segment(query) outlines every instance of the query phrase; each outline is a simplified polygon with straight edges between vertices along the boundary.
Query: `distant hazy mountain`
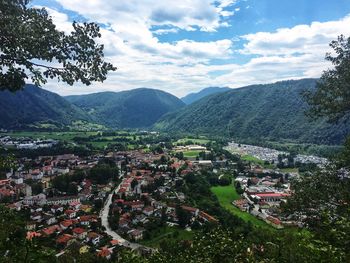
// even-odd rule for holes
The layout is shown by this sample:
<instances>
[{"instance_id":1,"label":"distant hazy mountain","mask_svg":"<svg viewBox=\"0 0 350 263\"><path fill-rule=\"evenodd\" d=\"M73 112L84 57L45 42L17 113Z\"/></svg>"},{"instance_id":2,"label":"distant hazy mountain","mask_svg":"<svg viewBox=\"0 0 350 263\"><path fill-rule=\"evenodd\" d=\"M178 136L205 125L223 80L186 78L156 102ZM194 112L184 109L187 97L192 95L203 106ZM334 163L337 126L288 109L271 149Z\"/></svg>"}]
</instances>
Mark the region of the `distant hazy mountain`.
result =
<instances>
[{"instance_id":1,"label":"distant hazy mountain","mask_svg":"<svg viewBox=\"0 0 350 263\"><path fill-rule=\"evenodd\" d=\"M188 105L205 97L216 93L220 93L231 90L230 88L226 87L210 87L203 89L196 93L191 93L180 99L184 102L184 103Z\"/></svg>"},{"instance_id":2,"label":"distant hazy mountain","mask_svg":"<svg viewBox=\"0 0 350 263\"><path fill-rule=\"evenodd\" d=\"M48 91L37 87L33 85L26 85L24 89L14 93L7 91L0 91L0 107L1 111L0 116L0 128L13 129L28 128L40 122L53 124L59 127L71 124L72 121L79 120L84 120L88 121L91 119L88 114L77 107L73 105L57 94Z\"/></svg>"},{"instance_id":3,"label":"distant hazy mountain","mask_svg":"<svg viewBox=\"0 0 350 263\"><path fill-rule=\"evenodd\" d=\"M143 88L128 91L118 92L104 92L86 95L71 96L65 97L69 101L78 107L87 112L95 119L107 126L115 128L138 128L151 126L162 116L166 113L182 108L185 104L178 98L168 93L159 90Z\"/></svg>"},{"instance_id":4,"label":"distant hazy mountain","mask_svg":"<svg viewBox=\"0 0 350 263\"><path fill-rule=\"evenodd\" d=\"M273 84L261 85L255 85L229 91L224 93L212 95L185 107L178 111L165 115L154 127L160 130L169 131L207 133L225 135L225 134L236 138L262 140L278 140L289 139L294 141L305 142L338 144L342 142L347 134L350 132L350 125L343 122L338 123L337 125L329 124L324 120L318 120L313 122L305 116L304 112L307 106L301 95L304 90L315 89L316 79L306 79L302 80L277 82Z\"/></svg>"}]
</instances>

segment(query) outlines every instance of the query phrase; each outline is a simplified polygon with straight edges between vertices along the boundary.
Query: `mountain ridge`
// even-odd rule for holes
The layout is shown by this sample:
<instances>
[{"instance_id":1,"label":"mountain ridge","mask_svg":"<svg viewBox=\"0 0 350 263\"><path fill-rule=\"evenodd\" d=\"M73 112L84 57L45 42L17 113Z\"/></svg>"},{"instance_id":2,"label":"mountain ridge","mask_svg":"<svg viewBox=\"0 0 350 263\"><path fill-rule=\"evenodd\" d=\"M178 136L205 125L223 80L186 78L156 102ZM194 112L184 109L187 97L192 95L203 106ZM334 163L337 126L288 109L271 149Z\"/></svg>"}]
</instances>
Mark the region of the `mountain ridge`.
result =
<instances>
[{"instance_id":1,"label":"mountain ridge","mask_svg":"<svg viewBox=\"0 0 350 263\"><path fill-rule=\"evenodd\" d=\"M164 114L178 109L186 105L180 99L169 93L160 90L147 88L138 88L133 90L117 92L103 92L84 95L67 96L66 99L73 104L89 113L94 118L100 120L102 125L103 124L113 128L138 128L151 126Z\"/></svg>"},{"instance_id":2,"label":"mountain ridge","mask_svg":"<svg viewBox=\"0 0 350 263\"><path fill-rule=\"evenodd\" d=\"M196 92L190 93L180 99L187 105L189 105L207 96L218 93L225 92L231 90L230 88L226 87L208 87Z\"/></svg>"},{"instance_id":3,"label":"mountain ridge","mask_svg":"<svg viewBox=\"0 0 350 263\"><path fill-rule=\"evenodd\" d=\"M2 110L0 118L0 127L8 129L22 129L27 128L39 122L51 123L61 127L68 125L77 120L92 121L91 117L79 108L73 105L57 94L40 88L34 85L27 84L23 89L14 93L7 91L0 91L0 107Z\"/></svg>"},{"instance_id":4,"label":"mountain ridge","mask_svg":"<svg viewBox=\"0 0 350 263\"><path fill-rule=\"evenodd\" d=\"M341 144L345 138L346 134L350 132L350 127L345 123L339 123L335 125L328 124L325 119L319 119L312 122L305 116L305 112L308 106L301 94L306 90L315 89L317 79L303 79L299 80L280 81L270 84L252 85L205 97L175 112L164 115L154 126L155 129L162 131L173 131L197 133L219 134L239 139L272 140L281 140L285 139L300 142L307 142L321 144Z\"/></svg>"}]
</instances>

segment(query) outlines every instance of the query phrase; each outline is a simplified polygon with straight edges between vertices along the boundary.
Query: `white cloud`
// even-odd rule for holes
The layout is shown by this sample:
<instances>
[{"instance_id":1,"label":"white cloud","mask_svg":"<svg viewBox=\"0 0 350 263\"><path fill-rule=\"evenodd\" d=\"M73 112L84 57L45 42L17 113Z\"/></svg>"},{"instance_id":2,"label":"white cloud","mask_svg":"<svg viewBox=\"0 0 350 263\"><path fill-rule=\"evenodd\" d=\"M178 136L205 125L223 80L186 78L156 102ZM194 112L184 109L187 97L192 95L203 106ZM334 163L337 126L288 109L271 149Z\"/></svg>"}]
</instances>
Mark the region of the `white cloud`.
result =
<instances>
[{"instance_id":1,"label":"white cloud","mask_svg":"<svg viewBox=\"0 0 350 263\"><path fill-rule=\"evenodd\" d=\"M310 25L298 25L292 28L283 28L279 29L275 32L261 32L254 34L249 34L242 37L249 42L243 47L245 48L241 51L246 54L256 54L265 56L268 55L283 55L297 53L313 53L324 52L329 42L337 38L337 36L341 34L350 35L350 16L348 16L338 21L320 22L314 22Z\"/></svg>"},{"instance_id":2,"label":"white cloud","mask_svg":"<svg viewBox=\"0 0 350 263\"><path fill-rule=\"evenodd\" d=\"M223 19L233 14L225 8L235 5L236 1L224 0L219 1L203 0L162 1L148 0L110 1L107 6L103 1L89 0L57 0L65 8L76 12L89 20L107 24L108 28L101 28L102 37L101 41L105 46L106 59L117 66L118 70L110 74L107 80L103 83L95 83L89 88L78 84L72 87L51 82L46 87L63 95L87 93L111 90L116 91L140 87L158 88L180 96L208 86L229 86L233 88L251 84L266 83L285 79L309 77L318 77L329 65L324 59L324 55L329 49L328 43L342 33L350 36L350 17L346 17L337 21L315 22L309 25L300 25L290 28L282 28L272 32L261 32L245 35L240 38L247 42L242 49L233 52L235 40L230 34L224 39L213 41L195 41L186 39L172 42L161 42L158 38L161 34L174 33L184 30L191 31L197 30L214 31L220 27L229 26ZM70 24L68 16L50 8L49 12L60 29L67 31ZM241 65L234 63L234 56L253 56L248 62ZM212 64L213 59L230 61L225 64L217 65Z\"/></svg>"}]
</instances>

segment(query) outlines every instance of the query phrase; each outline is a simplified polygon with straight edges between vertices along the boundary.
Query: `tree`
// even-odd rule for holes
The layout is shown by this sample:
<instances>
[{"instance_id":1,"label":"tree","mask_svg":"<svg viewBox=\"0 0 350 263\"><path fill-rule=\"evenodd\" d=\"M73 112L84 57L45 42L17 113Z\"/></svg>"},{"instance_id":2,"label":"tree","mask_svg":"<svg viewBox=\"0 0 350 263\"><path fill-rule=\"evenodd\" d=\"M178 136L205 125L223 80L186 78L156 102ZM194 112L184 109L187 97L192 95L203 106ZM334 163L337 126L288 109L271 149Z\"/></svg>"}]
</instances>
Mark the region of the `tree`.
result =
<instances>
[{"instance_id":1,"label":"tree","mask_svg":"<svg viewBox=\"0 0 350 263\"><path fill-rule=\"evenodd\" d=\"M350 112L350 38L345 38L342 34L338 39L331 42L330 45L335 53L335 57L330 53L326 53L326 60L330 61L334 66L334 68L324 71L315 91L310 91L305 94L306 99L310 106L310 110L308 111L308 115L314 117L326 116L332 121L339 119Z\"/></svg>"},{"instance_id":2,"label":"tree","mask_svg":"<svg viewBox=\"0 0 350 263\"><path fill-rule=\"evenodd\" d=\"M191 213L185 210L180 206L176 206L176 214L179 221L179 225L182 227L186 227L186 225L190 222L192 215L191 217Z\"/></svg>"},{"instance_id":3,"label":"tree","mask_svg":"<svg viewBox=\"0 0 350 263\"><path fill-rule=\"evenodd\" d=\"M293 182L291 188L294 189L294 193L283 208L287 211L293 213L299 218L306 216L305 222L321 240L324 240L338 249L348 257L350 256L348 249L347 249L350 244L348 237L350 233L350 181L347 175L339 168L350 166L350 161L348 155L350 152L350 144L349 138L337 163L338 165L333 164L320 171L313 172L312 176L304 175L298 180ZM335 121L347 115L350 111L350 38L347 39L343 36L339 36L337 40L330 43L336 55L327 54L326 59L332 62L335 67L324 72L319 83L318 83L316 91L306 94L306 98L311 107L308 113L311 116L317 118L323 116L327 117L331 121Z\"/></svg>"},{"instance_id":4,"label":"tree","mask_svg":"<svg viewBox=\"0 0 350 263\"><path fill-rule=\"evenodd\" d=\"M1 0L0 6L0 90L5 90L16 91L20 89L25 85L25 81L30 78L32 82L39 86L47 82L48 77L51 79L56 78L71 85L78 81L86 85L90 85L94 81L105 81L108 72L116 70L113 65L104 61L104 46L96 43L95 39L101 37L99 26L94 23L87 23L79 24L75 22L72 24L73 30L69 35L57 29L47 11L43 8L40 9L29 6L30 0Z\"/></svg>"}]
</instances>

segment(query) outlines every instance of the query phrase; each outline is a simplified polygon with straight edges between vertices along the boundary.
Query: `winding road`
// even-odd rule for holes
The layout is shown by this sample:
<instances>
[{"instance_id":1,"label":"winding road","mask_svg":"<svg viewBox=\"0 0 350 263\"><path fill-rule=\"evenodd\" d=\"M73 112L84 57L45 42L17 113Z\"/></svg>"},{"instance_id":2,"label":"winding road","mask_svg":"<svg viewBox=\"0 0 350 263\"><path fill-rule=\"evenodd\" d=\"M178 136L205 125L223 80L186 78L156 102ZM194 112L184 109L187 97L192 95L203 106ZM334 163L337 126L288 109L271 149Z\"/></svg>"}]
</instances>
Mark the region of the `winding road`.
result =
<instances>
[{"instance_id":1,"label":"winding road","mask_svg":"<svg viewBox=\"0 0 350 263\"><path fill-rule=\"evenodd\" d=\"M122 246L127 247L133 250L139 249L142 248L148 250L153 250L152 248L146 247L137 243L134 243L130 242L119 235L109 227L108 217L110 206L112 202L113 193L117 192L119 190L120 184L119 184L114 191L111 192L105 202L104 206L100 213L101 223L105 228L105 232L109 235L114 239L118 241Z\"/></svg>"}]
</instances>

